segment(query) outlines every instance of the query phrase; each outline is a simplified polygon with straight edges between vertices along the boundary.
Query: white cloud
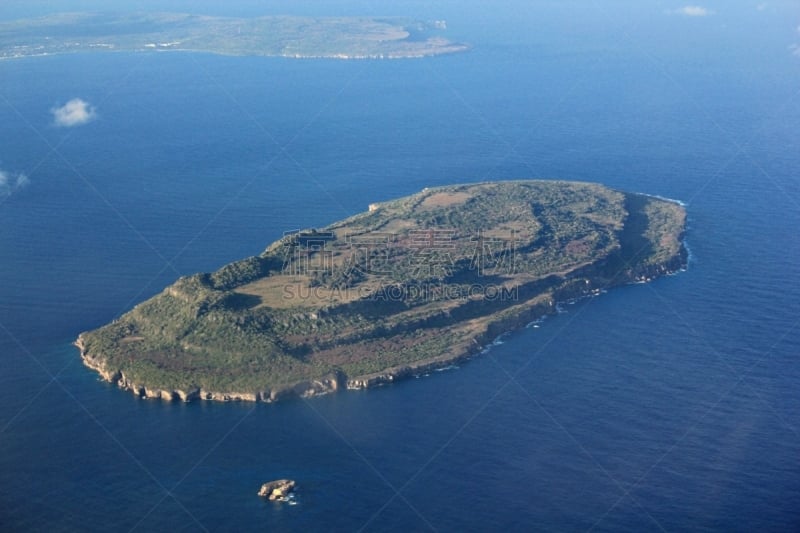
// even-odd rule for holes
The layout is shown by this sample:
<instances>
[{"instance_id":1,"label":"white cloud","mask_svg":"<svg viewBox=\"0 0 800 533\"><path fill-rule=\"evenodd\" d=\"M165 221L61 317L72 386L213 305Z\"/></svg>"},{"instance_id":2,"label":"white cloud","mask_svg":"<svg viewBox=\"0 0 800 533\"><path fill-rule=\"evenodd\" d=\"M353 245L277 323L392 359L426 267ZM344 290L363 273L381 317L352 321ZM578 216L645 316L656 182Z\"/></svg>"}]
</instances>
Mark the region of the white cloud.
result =
<instances>
[{"instance_id":1,"label":"white cloud","mask_svg":"<svg viewBox=\"0 0 800 533\"><path fill-rule=\"evenodd\" d=\"M788 47L793 55L800 57L800 45L796 44L793 44Z\"/></svg>"},{"instance_id":2,"label":"white cloud","mask_svg":"<svg viewBox=\"0 0 800 533\"><path fill-rule=\"evenodd\" d=\"M764 2L757 5L756 8L759 11L763 11L767 9L768 5L768 4Z\"/></svg>"},{"instance_id":3,"label":"white cloud","mask_svg":"<svg viewBox=\"0 0 800 533\"><path fill-rule=\"evenodd\" d=\"M51 109L54 119L55 126L66 127L72 127L85 124L95 119L97 115L96 109L87 102L79 98L74 98L62 106Z\"/></svg>"},{"instance_id":4,"label":"white cloud","mask_svg":"<svg viewBox=\"0 0 800 533\"><path fill-rule=\"evenodd\" d=\"M707 8L700 6L692 5L688 5L674 10L671 13L684 16L693 17L702 17L712 15L716 12Z\"/></svg>"},{"instance_id":5,"label":"white cloud","mask_svg":"<svg viewBox=\"0 0 800 533\"><path fill-rule=\"evenodd\" d=\"M2 200L19 190L28 185L30 181L26 174L12 174L0 169L0 200Z\"/></svg>"}]
</instances>

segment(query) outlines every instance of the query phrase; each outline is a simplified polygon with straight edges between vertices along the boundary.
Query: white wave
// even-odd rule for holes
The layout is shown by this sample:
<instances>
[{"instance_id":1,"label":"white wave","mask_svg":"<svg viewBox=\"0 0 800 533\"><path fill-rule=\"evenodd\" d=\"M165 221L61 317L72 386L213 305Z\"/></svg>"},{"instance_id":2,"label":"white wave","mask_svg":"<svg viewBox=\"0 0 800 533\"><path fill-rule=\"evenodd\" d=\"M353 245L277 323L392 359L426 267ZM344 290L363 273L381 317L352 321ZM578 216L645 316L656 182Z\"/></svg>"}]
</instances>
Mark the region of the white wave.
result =
<instances>
[{"instance_id":1,"label":"white wave","mask_svg":"<svg viewBox=\"0 0 800 533\"><path fill-rule=\"evenodd\" d=\"M687 207L688 203L681 200L667 197L659 195L643 193L637 193L645 196L658 199L669 202L674 203L682 207Z\"/></svg>"}]
</instances>

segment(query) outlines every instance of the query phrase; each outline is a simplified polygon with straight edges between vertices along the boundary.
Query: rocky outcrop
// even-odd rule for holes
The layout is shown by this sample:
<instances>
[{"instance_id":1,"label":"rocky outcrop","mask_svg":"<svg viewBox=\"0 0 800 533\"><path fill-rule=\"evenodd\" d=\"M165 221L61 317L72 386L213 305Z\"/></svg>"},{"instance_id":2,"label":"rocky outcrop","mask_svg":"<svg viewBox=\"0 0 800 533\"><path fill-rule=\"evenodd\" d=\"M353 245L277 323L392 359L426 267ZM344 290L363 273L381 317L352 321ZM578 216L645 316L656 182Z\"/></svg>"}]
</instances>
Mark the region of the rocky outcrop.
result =
<instances>
[{"instance_id":1,"label":"rocky outcrop","mask_svg":"<svg viewBox=\"0 0 800 533\"><path fill-rule=\"evenodd\" d=\"M107 369L103 358L88 353L84 343L83 335L82 333L74 343L74 344L79 350L83 363L89 368L98 372L105 381L112 382L116 382L121 378L121 373L117 370L111 370Z\"/></svg>"},{"instance_id":2,"label":"rocky outcrop","mask_svg":"<svg viewBox=\"0 0 800 533\"><path fill-rule=\"evenodd\" d=\"M285 479L281 479L279 480L271 481L263 484L258 492L258 496L267 498L271 501L286 501L287 497L295 490L296 484L295 480Z\"/></svg>"}]
</instances>

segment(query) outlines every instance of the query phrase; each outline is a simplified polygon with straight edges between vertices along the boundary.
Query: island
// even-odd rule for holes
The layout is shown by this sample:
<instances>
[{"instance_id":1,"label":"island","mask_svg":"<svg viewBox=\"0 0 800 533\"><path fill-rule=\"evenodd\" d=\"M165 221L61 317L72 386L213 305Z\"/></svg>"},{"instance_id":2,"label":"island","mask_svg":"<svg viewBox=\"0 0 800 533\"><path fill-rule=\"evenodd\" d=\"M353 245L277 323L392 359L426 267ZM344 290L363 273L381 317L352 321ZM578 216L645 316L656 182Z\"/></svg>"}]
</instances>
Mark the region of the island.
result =
<instances>
[{"instance_id":1,"label":"island","mask_svg":"<svg viewBox=\"0 0 800 533\"><path fill-rule=\"evenodd\" d=\"M296 483L294 480L284 479L279 480L271 481L263 484L258 492L258 496L266 498L271 501L276 501L283 502L291 500L296 487Z\"/></svg>"},{"instance_id":2,"label":"island","mask_svg":"<svg viewBox=\"0 0 800 533\"><path fill-rule=\"evenodd\" d=\"M647 281L686 267L687 253L682 241L686 217L685 208L677 202L641 194L620 192L596 183L524 180L431 187L410 196L369 205L367 211L325 227L289 231L260 254L228 264L214 272L186 276L105 326L81 334L76 342L84 363L107 380L141 397L171 400L241 400L270 402L289 396L310 396L345 389L363 389L452 365L480 353L499 336L556 311L560 302L598 294L614 286Z\"/></svg>"},{"instance_id":3,"label":"island","mask_svg":"<svg viewBox=\"0 0 800 533\"><path fill-rule=\"evenodd\" d=\"M447 26L445 20L421 21L406 18L265 16L250 18L218 17L176 13L143 13L121 14L93 13L64 13L38 18L0 22L0 59L40 56L77 52L119 51L140 52L190 51L230 55L278 56L296 58L334 58L347 59L384 58L388 59L424 57L466 51L469 47L462 43L452 42L443 36Z\"/></svg>"}]
</instances>

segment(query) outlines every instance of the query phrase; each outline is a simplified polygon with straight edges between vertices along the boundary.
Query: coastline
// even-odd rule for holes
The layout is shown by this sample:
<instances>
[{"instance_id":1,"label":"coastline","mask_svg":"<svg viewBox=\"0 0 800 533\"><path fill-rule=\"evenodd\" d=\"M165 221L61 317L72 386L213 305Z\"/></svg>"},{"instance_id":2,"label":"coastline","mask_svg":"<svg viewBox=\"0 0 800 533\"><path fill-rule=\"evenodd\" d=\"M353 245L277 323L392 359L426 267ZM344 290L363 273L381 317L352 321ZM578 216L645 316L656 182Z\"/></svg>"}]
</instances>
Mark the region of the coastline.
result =
<instances>
[{"instance_id":1,"label":"coastline","mask_svg":"<svg viewBox=\"0 0 800 533\"><path fill-rule=\"evenodd\" d=\"M78 12L0 22L0 60L88 52L158 52L179 51L234 56L279 57L301 59L394 59L417 58L464 52L471 48L468 44L448 40L442 33L446 28L446 21L420 21L405 17L315 17L284 15L270 15L244 18L204 16L186 13L157 13L137 12L122 14L95 12ZM134 31L123 31L132 27Z\"/></svg>"},{"instance_id":2,"label":"coastline","mask_svg":"<svg viewBox=\"0 0 800 533\"><path fill-rule=\"evenodd\" d=\"M137 49L89 50L73 50L13 55L0 55L0 61L22 60L26 59L68 55L102 53L158 54L167 53L181 53L210 54L219 56L238 57L257 57L308 60L336 60L355 61L378 60L398 60L421 59L468 52L472 48L467 45L455 45L451 48L421 53L401 53L347 54L341 53L323 54L255 53L229 53L211 50L195 49L167 49L161 50Z\"/></svg>"},{"instance_id":3,"label":"coastline","mask_svg":"<svg viewBox=\"0 0 800 533\"><path fill-rule=\"evenodd\" d=\"M566 286L548 293L545 306L542 302L526 302L523 307L506 317L487 320L483 331L471 338L469 342L449 353L403 365L390 367L381 371L350 377L339 370L316 379L303 380L258 391L211 391L198 387L187 390L164 388L152 388L130 381L121 369L109 370L99 354L92 356L85 350L82 333L72 345L78 348L84 365L98 373L102 379L132 393L142 399L191 402L197 400L229 402L242 401L272 403L290 398L307 398L324 395L344 390L360 390L382 386L430 372L448 368L486 353L502 336L518 331L549 316L557 314L563 305L587 298L599 296L607 290L626 285L647 283L665 275L673 275L686 270L688 266L688 252L682 237L679 253L667 263L652 265L644 271L626 274L622 281L594 287L589 279L575 278L565 280ZM568 285L577 280L584 286L576 291Z\"/></svg>"}]
</instances>

